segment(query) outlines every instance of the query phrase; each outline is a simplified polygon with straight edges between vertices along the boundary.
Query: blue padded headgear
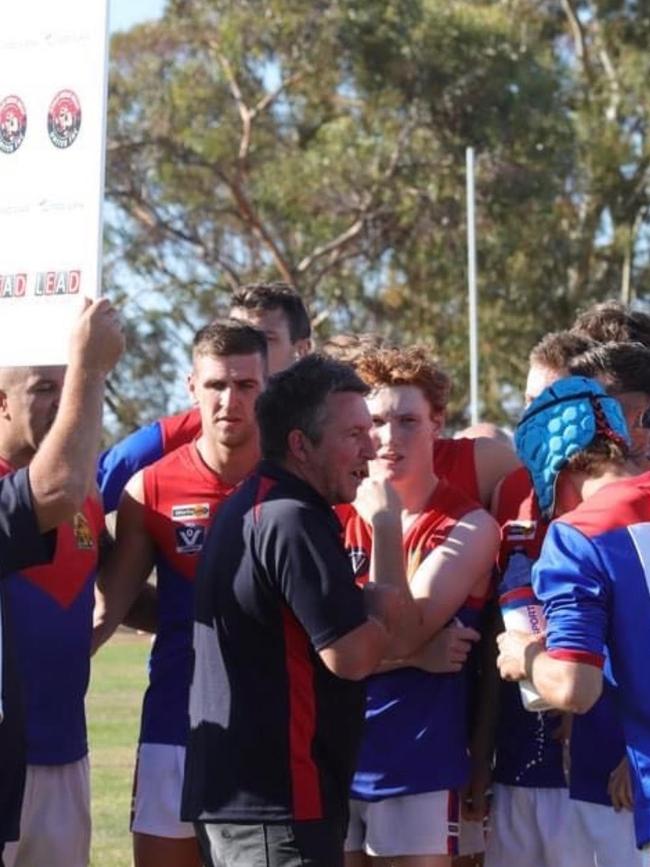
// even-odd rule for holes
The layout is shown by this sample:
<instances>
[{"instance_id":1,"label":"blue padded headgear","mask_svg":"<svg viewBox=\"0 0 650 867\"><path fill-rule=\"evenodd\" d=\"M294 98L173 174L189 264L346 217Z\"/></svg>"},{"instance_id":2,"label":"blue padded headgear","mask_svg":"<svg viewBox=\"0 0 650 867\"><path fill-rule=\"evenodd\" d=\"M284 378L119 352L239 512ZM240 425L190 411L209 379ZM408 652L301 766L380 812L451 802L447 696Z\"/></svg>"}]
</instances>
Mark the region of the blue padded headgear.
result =
<instances>
[{"instance_id":1,"label":"blue padded headgear","mask_svg":"<svg viewBox=\"0 0 650 867\"><path fill-rule=\"evenodd\" d=\"M623 444L629 444L628 430L619 402L608 395L597 381L579 376L573 376L559 380L544 390L527 408L515 432L515 444L518 456L527 468L531 476L541 511L545 518L551 519L554 508L556 483L560 472L572 455L588 447L599 433Z\"/></svg>"}]
</instances>

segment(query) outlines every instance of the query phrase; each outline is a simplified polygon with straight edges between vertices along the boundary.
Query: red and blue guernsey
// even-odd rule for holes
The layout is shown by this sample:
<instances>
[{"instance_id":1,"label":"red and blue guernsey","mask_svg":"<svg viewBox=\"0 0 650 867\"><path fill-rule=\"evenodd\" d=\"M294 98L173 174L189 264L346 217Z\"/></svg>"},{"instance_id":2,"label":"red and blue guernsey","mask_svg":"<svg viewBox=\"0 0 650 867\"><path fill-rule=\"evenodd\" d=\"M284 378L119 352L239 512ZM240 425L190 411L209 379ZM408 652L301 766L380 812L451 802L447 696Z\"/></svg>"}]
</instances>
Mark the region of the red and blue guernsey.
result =
<instances>
[{"instance_id":1,"label":"red and blue guernsey","mask_svg":"<svg viewBox=\"0 0 650 867\"><path fill-rule=\"evenodd\" d=\"M367 699L363 738L351 791L352 798L370 801L399 796L459 788L467 781L469 766L467 744L466 671L455 674L434 674L410 667L371 676L367 682ZM426 508L405 534L404 545L409 580L432 550L442 543L460 519L481 506L440 479ZM372 538L369 526L355 512L345 526L345 542L358 583L366 583L368 576ZM469 597L455 615L465 626L477 626L486 599Z\"/></svg>"},{"instance_id":2,"label":"red and blue guernsey","mask_svg":"<svg viewBox=\"0 0 650 867\"><path fill-rule=\"evenodd\" d=\"M434 467L436 475L447 480L456 490L461 492L479 505L481 501L480 490L476 467L475 454L475 440L471 438L460 438L456 439L440 437L434 441Z\"/></svg>"},{"instance_id":3,"label":"red and blue guernsey","mask_svg":"<svg viewBox=\"0 0 650 867\"><path fill-rule=\"evenodd\" d=\"M556 714L528 712L523 708L518 684L501 681L499 711L495 742L495 765L492 778L500 784L536 788L565 788L561 742L554 734L560 720ZM548 525L541 515L530 476L525 467L520 467L503 480L499 491L496 516L502 535L498 564L502 582L512 585L529 583L533 563L537 560ZM526 578L513 580L511 573L526 571Z\"/></svg>"},{"instance_id":4,"label":"red and blue guernsey","mask_svg":"<svg viewBox=\"0 0 650 867\"><path fill-rule=\"evenodd\" d=\"M106 514L117 508L121 494L128 480L138 471L160 459L165 455L194 440L202 430L199 409L194 409L164 418L137 430L102 453L98 463L97 482L102 495Z\"/></svg>"},{"instance_id":5,"label":"red and blue guernsey","mask_svg":"<svg viewBox=\"0 0 650 867\"><path fill-rule=\"evenodd\" d=\"M154 543L159 613L159 624L150 659L148 688L144 696L140 742L185 746L189 730L188 701L192 667L192 622L194 610L194 581L198 560L208 527L220 505L232 491L202 460L195 441L182 446L144 470L143 475L145 527Z\"/></svg>"},{"instance_id":6,"label":"red and blue guernsey","mask_svg":"<svg viewBox=\"0 0 650 867\"><path fill-rule=\"evenodd\" d=\"M639 847L650 843L650 681L647 673L650 656L650 473L607 485L574 510L551 524L538 562L533 571L534 590L539 599L543 601L548 622L547 651L555 658L602 666L606 647L609 654L616 699L622 721L633 778L636 834Z\"/></svg>"},{"instance_id":7,"label":"red and blue guernsey","mask_svg":"<svg viewBox=\"0 0 650 867\"><path fill-rule=\"evenodd\" d=\"M507 785L540 788L565 787L561 741L554 735L560 718L554 713L533 713L523 709L517 684L501 681L499 715L496 731L494 781ZM622 729L610 689L606 687L600 699L587 714L576 716L573 721L570 745L571 754L569 792L571 798L612 807L607 786L610 774L619 763L625 751ZM527 570L530 582L533 564L539 556L548 525L540 511L530 475L524 466L505 477L501 485L496 516L502 531L502 541L499 554L499 567L503 582L508 582L510 570ZM523 583L510 580L510 584Z\"/></svg>"},{"instance_id":8,"label":"red and blue guernsey","mask_svg":"<svg viewBox=\"0 0 650 867\"><path fill-rule=\"evenodd\" d=\"M7 604L11 614L13 639L23 691L27 728L27 760L29 764L56 765L77 761L87 754L87 741L84 700L89 678L94 584L98 562L99 541L104 528L104 514L97 498L88 498L73 520L58 527L55 553L51 564L23 569L10 575L5 586ZM4 476L14 470L7 462L0 460L0 474Z\"/></svg>"},{"instance_id":9,"label":"red and blue guernsey","mask_svg":"<svg viewBox=\"0 0 650 867\"><path fill-rule=\"evenodd\" d=\"M195 408L162 419L137 430L102 453L98 465L97 481L102 495L106 514L116 509L122 492L127 482L135 473L197 437L202 429L199 410ZM436 474L449 480L460 491L480 503L480 496L474 456L475 440L467 438L453 439L441 438L436 441L434 448L434 460Z\"/></svg>"}]
</instances>

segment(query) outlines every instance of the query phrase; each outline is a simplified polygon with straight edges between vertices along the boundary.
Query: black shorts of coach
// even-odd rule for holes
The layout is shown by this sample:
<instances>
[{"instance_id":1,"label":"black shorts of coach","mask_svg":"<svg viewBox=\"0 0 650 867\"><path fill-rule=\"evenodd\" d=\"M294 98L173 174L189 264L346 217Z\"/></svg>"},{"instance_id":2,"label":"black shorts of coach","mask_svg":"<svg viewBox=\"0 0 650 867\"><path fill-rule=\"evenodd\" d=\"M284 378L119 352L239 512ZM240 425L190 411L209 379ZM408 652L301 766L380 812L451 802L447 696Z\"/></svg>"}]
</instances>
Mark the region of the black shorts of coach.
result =
<instances>
[{"instance_id":1,"label":"black shorts of coach","mask_svg":"<svg viewBox=\"0 0 650 867\"><path fill-rule=\"evenodd\" d=\"M346 828L346 821L316 820L284 824L260 824L196 823L195 827L204 862L207 867L343 867L344 859L343 850Z\"/></svg>"}]
</instances>

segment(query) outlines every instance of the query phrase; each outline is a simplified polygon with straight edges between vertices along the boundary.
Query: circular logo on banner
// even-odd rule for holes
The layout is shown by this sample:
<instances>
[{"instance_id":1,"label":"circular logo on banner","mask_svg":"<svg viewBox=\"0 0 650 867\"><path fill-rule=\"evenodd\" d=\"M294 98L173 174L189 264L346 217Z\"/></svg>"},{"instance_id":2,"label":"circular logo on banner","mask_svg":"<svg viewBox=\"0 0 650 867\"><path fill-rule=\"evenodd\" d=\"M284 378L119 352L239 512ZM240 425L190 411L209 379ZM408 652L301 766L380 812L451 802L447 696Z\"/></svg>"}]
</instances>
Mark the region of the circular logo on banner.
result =
<instances>
[{"instance_id":1,"label":"circular logo on banner","mask_svg":"<svg viewBox=\"0 0 650 867\"><path fill-rule=\"evenodd\" d=\"M51 141L57 148L66 148L73 144L77 137L81 123L81 110L80 103L75 93L70 90L64 90L57 93L50 104L48 112L48 133Z\"/></svg>"},{"instance_id":2,"label":"circular logo on banner","mask_svg":"<svg viewBox=\"0 0 650 867\"><path fill-rule=\"evenodd\" d=\"M0 152L11 154L20 147L25 137L27 120L25 105L19 97L12 95L6 97L0 101Z\"/></svg>"}]
</instances>

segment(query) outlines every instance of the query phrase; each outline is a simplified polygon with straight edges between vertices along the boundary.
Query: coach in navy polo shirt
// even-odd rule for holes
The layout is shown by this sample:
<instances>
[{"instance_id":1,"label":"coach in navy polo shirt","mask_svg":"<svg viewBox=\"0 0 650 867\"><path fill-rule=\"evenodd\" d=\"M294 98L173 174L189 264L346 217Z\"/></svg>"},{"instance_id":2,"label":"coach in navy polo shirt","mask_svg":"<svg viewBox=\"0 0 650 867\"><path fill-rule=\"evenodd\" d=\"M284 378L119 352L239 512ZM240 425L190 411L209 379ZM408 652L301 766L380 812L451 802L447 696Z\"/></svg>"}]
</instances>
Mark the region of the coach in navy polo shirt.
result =
<instances>
[{"instance_id":1,"label":"coach in navy polo shirt","mask_svg":"<svg viewBox=\"0 0 650 867\"><path fill-rule=\"evenodd\" d=\"M105 379L122 352L124 340L116 312L104 298L87 306L75 324L71 335L70 358L55 419L29 466L0 478L0 578L17 569L46 562L53 556L56 537L53 527L74 517L93 482L100 438L102 409ZM0 725L0 866L5 842L18 838L25 769L25 738L19 686L13 659L10 620L2 604L2 583L0 579L0 706L2 710ZM32 402L37 400L47 368L0 368L0 414L20 420L27 434L36 434ZM22 398L17 399L15 381L20 381Z\"/></svg>"},{"instance_id":2,"label":"coach in navy polo shirt","mask_svg":"<svg viewBox=\"0 0 650 867\"><path fill-rule=\"evenodd\" d=\"M182 818L194 821L206 864L215 867L242 865L337 867L342 866L348 795L362 724L365 691L360 681L376 667L386 649L393 616L390 594L378 597L379 610L368 613L364 595L355 583L332 504L352 501L373 452L369 437L371 421L364 399L367 389L348 365L312 355L272 378L256 407L264 459L258 469L220 509L207 540L198 576L194 641L195 667L190 700L191 735L188 743Z\"/></svg>"}]
</instances>

